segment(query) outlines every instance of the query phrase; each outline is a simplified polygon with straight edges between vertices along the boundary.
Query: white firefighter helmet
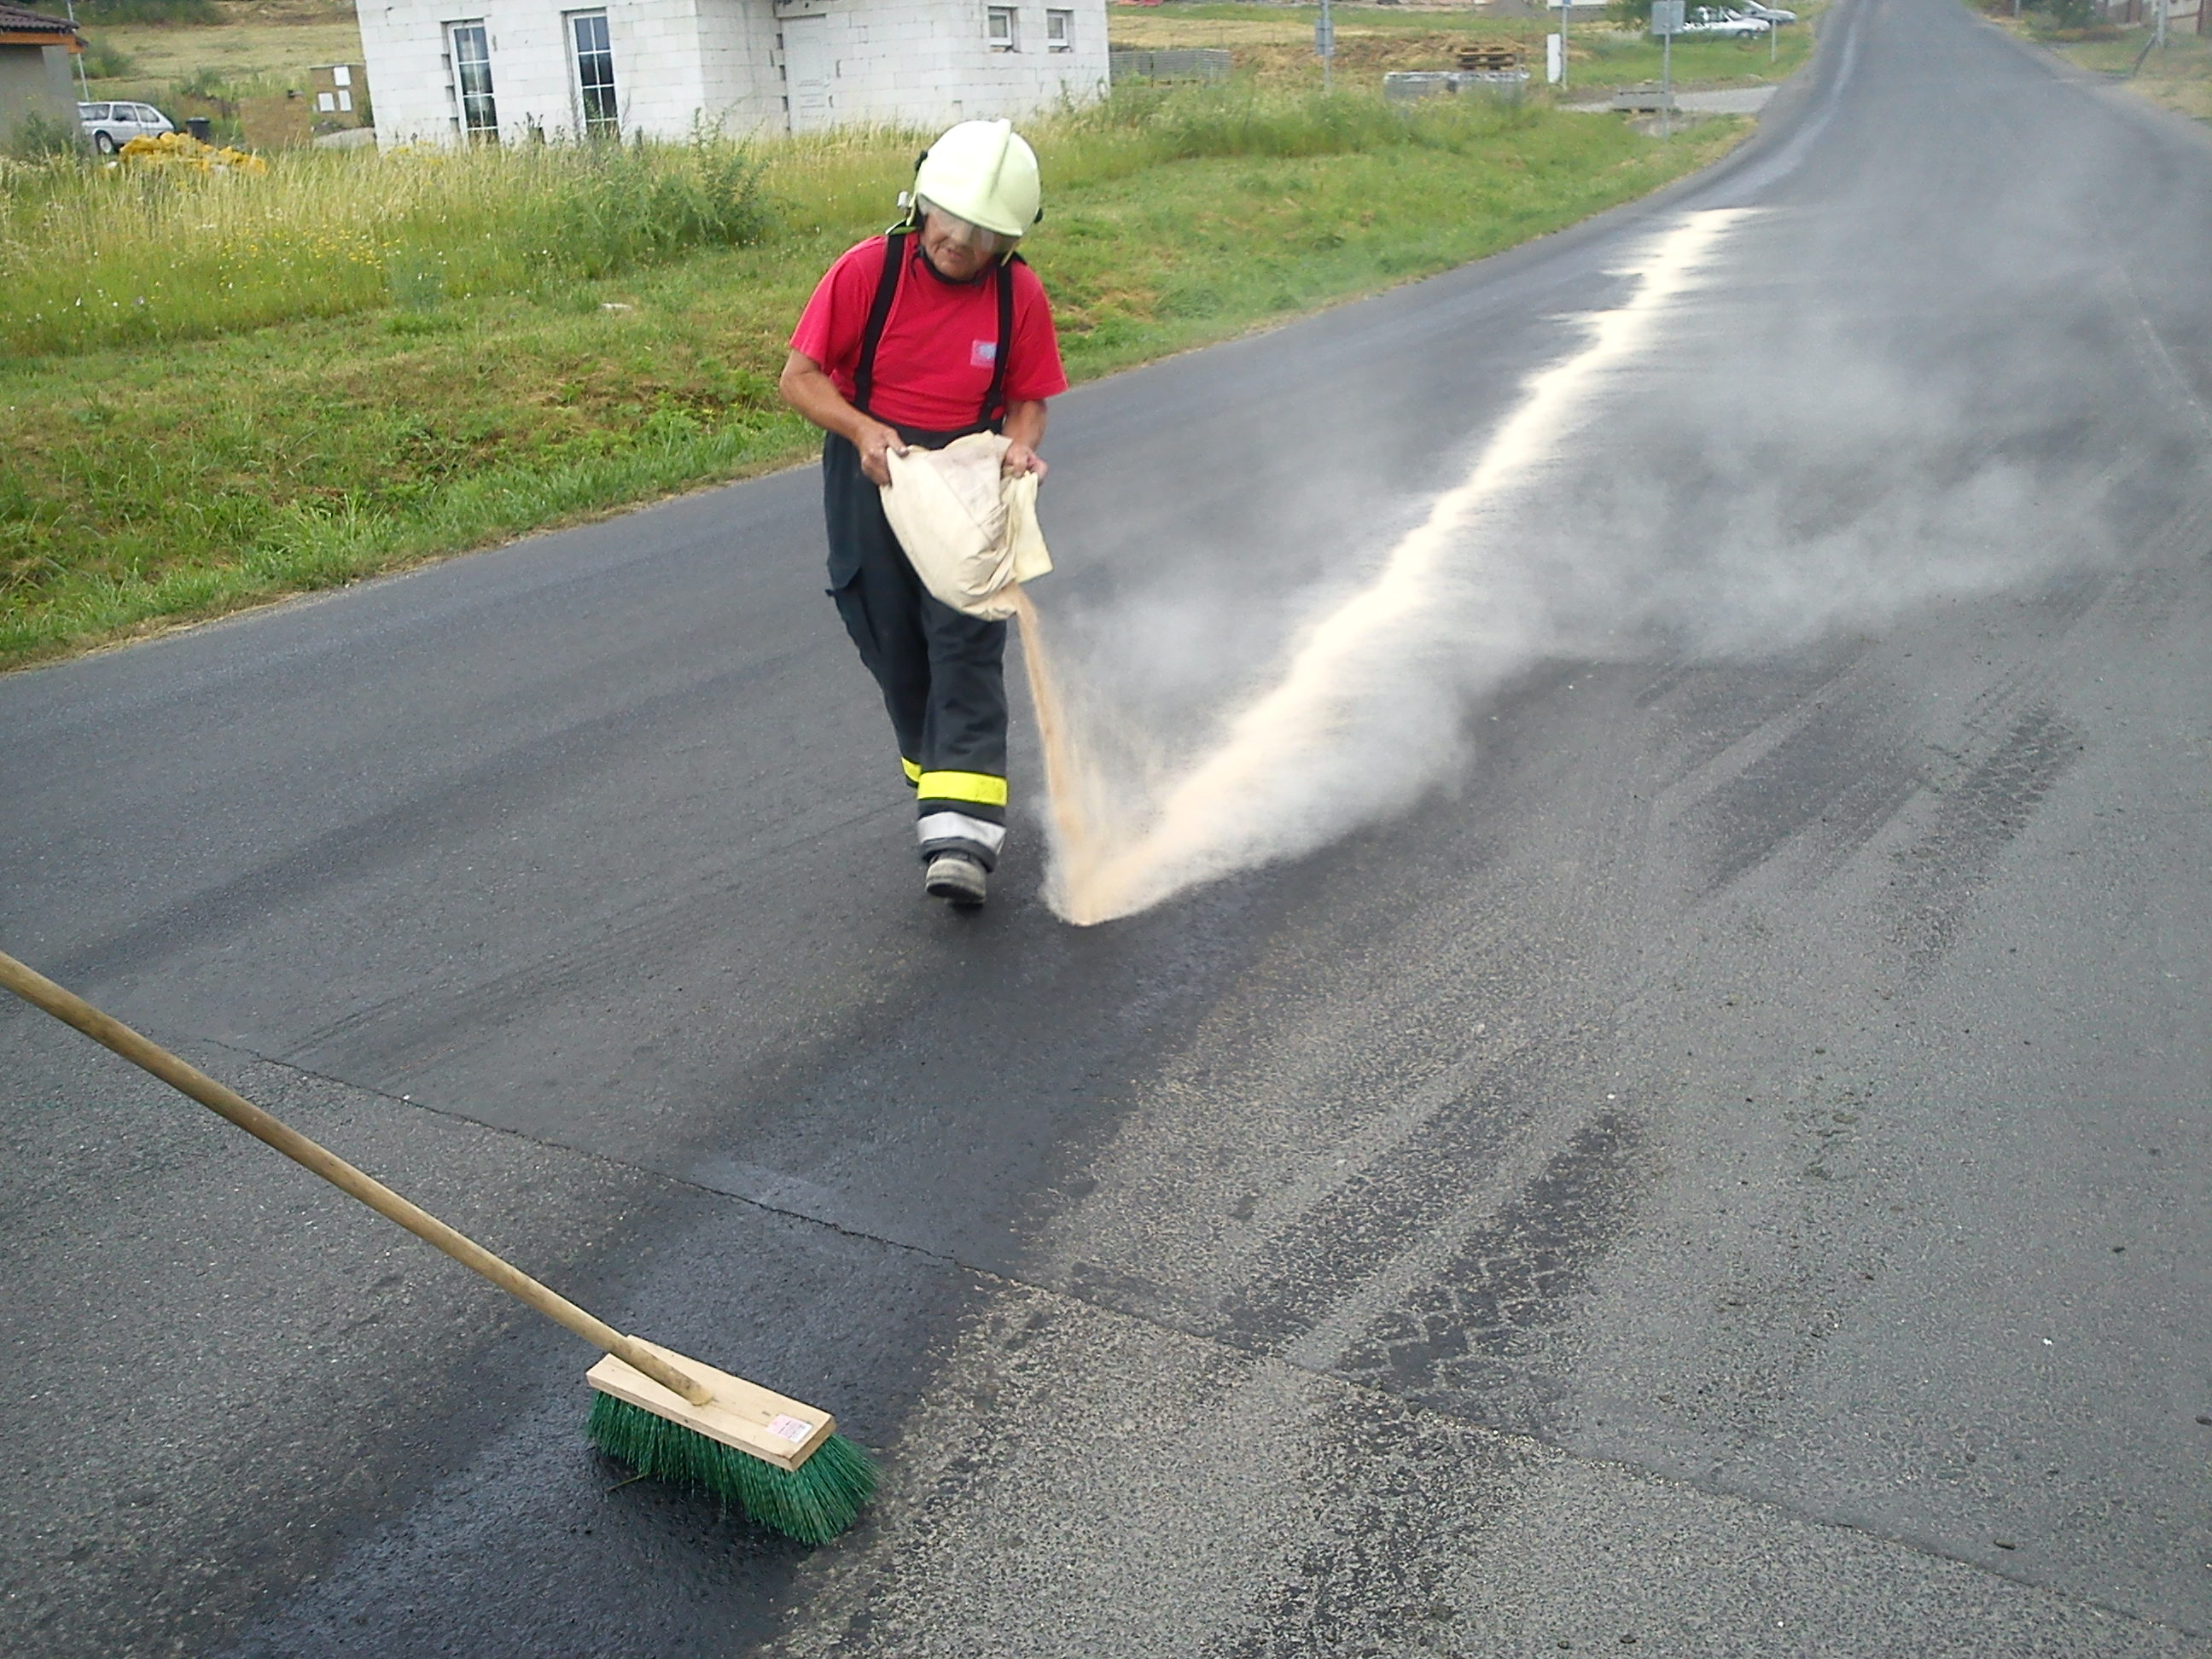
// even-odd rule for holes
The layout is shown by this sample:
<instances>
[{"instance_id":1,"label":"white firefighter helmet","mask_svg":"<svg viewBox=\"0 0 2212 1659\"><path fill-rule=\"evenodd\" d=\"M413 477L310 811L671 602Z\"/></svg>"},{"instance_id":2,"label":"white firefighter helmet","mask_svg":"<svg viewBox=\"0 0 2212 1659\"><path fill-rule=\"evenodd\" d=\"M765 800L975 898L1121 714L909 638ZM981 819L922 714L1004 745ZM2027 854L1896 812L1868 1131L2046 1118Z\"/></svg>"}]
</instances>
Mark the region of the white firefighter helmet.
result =
<instances>
[{"instance_id":1,"label":"white firefighter helmet","mask_svg":"<svg viewBox=\"0 0 2212 1659\"><path fill-rule=\"evenodd\" d=\"M1038 162L1031 147L1013 131L1010 120L971 120L952 126L921 157L913 194L929 205L1011 241L1020 237L1042 217Z\"/></svg>"}]
</instances>

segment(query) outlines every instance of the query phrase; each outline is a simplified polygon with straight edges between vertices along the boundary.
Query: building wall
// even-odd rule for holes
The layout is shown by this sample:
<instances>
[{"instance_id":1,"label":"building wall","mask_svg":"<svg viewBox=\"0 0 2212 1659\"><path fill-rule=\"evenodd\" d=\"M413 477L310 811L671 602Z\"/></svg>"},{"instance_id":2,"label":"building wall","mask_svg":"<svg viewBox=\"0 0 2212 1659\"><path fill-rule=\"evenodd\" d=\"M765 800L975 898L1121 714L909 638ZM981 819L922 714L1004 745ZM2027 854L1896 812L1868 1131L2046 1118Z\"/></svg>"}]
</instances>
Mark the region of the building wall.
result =
<instances>
[{"instance_id":1,"label":"building wall","mask_svg":"<svg viewBox=\"0 0 2212 1659\"><path fill-rule=\"evenodd\" d=\"M703 94L702 117L706 123L735 135L787 131L788 126L782 89L778 26L769 0L698 0Z\"/></svg>"},{"instance_id":2,"label":"building wall","mask_svg":"<svg viewBox=\"0 0 2212 1659\"><path fill-rule=\"evenodd\" d=\"M701 123L737 134L791 130L782 34L785 19L817 17L826 42L828 121L933 127L975 117L1017 116L1100 95L1107 81L1105 0L1071 0L1074 40L1069 52L1048 51L1042 0L1016 0L1018 51L993 51L987 35L985 0L608 0L602 8L556 0L356 0L380 145L459 142L460 126L446 29L453 22L483 21L489 40L492 90L503 141L573 136L580 124L566 16L575 9L604 9L607 16L624 132L680 139Z\"/></svg>"},{"instance_id":3,"label":"building wall","mask_svg":"<svg viewBox=\"0 0 2212 1659\"><path fill-rule=\"evenodd\" d=\"M706 100L697 0L608 0L605 6L539 0L356 0L380 147L424 142L451 143L459 140L459 107L448 47L448 25L479 20L486 26L496 118L503 142L523 142L541 132L549 139L574 137L580 126L568 18L577 10L605 10L608 21L623 131L669 137L686 136Z\"/></svg>"},{"instance_id":4,"label":"building wall","mask_svg":"<svg viewBox=\"0 0 2212 1659\"><path fill-rule=\"evenodd\" d=\"M1047 44L1047 5L1041 0L1015 0L1018 50L994 51L986 34L986 0L775 0L778 21L818 15L826 18L835 70L830 91L832 121L885 123L927 129L963 119L1024 116L1068 101L1086 102L1103 94L1108 80L1106 0L1071 0L1053 9L1073 11L1073 42L1069 52L1051 52Z\"/></svg>"},{"instance_id":5,"label":"building wall","mask_svg":"<svg viewBox=\"0 0 2212 1659\"><path fill-rule=\"evenodd\" d=\"M71 137L80 131L69 51L65 46L0 45L0 144L9 143L35 117L40 117Z\"/></svg>"}]
</instances>

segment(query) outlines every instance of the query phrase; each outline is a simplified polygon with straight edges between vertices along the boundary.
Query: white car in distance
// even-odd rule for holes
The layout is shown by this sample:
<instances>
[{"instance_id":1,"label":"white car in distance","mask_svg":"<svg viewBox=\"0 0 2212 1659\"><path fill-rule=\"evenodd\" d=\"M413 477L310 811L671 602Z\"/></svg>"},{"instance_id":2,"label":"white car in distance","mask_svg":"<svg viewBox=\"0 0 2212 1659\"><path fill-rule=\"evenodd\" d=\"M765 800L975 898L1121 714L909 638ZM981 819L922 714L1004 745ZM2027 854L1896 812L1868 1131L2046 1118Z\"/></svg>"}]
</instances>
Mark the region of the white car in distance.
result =
<instances>
[{"instance_id":1,"label":"white car in distance","mask_svg":"<svg viewBox=\"0 0 2212 1659\"><path fill-rule=\"evenodd\" d=\"M175 130L173 123L153 106L141 103L116 101L112 102L80 102L77 106L82 129L101 155L112 155L133 138L140 137L154 137Z\"/></svg>"},{"instance_id":2,"label":"white car in distance","mask_svg":"<svg viewBox=\"0 0 2212 1659\"><path fill-rule=\"evenodd\" d=\"M1685 35L1709 38L1753 38L1765 35L1772 26L1770 22L1723 8L1697 7L1687 11L1680 33Z\"/></svg>"}]
</instances>

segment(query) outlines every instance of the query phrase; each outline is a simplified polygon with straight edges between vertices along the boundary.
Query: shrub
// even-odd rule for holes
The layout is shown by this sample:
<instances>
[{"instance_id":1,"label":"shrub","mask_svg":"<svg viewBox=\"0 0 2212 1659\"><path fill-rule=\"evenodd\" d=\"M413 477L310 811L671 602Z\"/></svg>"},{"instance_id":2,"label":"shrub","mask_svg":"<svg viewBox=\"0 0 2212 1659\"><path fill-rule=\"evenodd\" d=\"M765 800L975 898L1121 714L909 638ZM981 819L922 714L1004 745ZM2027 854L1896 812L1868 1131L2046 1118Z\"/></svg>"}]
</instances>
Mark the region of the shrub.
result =
<instances>
[{"instance_id":1,"label":"shrub","mask_svg":"<svg viewBox=\"0 0 2212 1659\"><path fill-rule=\"evenodd\" d=\"M1286 94L1232 84L1195 87L1129 87L1092 106L1064 113L1054 125L1054 173L1062 177L1115 177L1167 161L1233 157L1300 158L1354 153L1407 144L1450 149L1526 118L1503 101L1480 97L1440 99L1407 105L1389 102L1367 91Z\"/></svg>"},{"instance_id":2,"label":"shrub","mask_svg":"<svg viewBox=\"0 0 2212 1659\"><path fill-rule=\"evenodd\" d=\"M222 21L221 15L212 0L78 0L76 9L79 22L97 25L126 23L211 24Z\"/></svg>"},{"instance_id":3,"label":"shrub","mask_svg":"<svg viewBox=\"0 0 2212 1659\"><path fill-rule=\"evenodd\" d=\"M21 167L0 176L0 349L30 353L75 350L105 343L202 337L297 318L336 315L389 305L397 291L453 297L535 289L550 277L595 278L702 246L749 243L766 234L773 219L757 158L745 146L705 134L693 143L486 147L463 150L278 152L261 178L193 167Z\"/></svg>"},{"instance_id":4,"label":"shrub","mask_svg":"<svg viewBox=\"0 0 2212 1659\"><path fill-rule=\"evenodd\" d=\"M540 241L552 264L569 276L596 277L704 245L739 245L757 240L769 228L769 214L760 185L759 166L744 148L702 136L681 150L645 143L594 143L524 151L543 174L519 198L530 205L513 226L524 242Z\"/></svg>"},{"instance_id":5,"label":"shrub","mask_svg":"<svg viewBox=\"0 0 2212 1659\"><path fill-rule=\"evenodd\" d=\"M34 111L17 124L5 147L7 154L20 160L36 162L76 155L82 149L82 130L74 123Z\"/></svg>"},{"instance_id":6,"label":"shrub","mask_svg":"<svg viewBox=\"0 0 2212 1659\"><path fill-rule=\"evenodd\" d=\"M222 71L210 66L204 66L170 83L172 95L220 104L234 103L240 94L226 78Z\"/></svg>"},{"instance_id":7,"label":"shrub","mask_svg":"<svg viewBox=\"0 0 2212 1659\"><path fill-rule=\"evenodd\" d=\"M136 62L133 57L103 40L87 36L82 63L84 75L92 79L114 79L128 74Z\"/></svg>"},{"instance_id":8,"label":"shrub","mask_svg":"<svg viewBox=\"0 0 2212 1659\"><path fill-rule=\"evenodd\" d=\"M2025 0L2026 9L2046 15L2056 28L2071 30L2087 29L2102 20L2102 9L2098 0Z\"/></svg>"}]
</instances>

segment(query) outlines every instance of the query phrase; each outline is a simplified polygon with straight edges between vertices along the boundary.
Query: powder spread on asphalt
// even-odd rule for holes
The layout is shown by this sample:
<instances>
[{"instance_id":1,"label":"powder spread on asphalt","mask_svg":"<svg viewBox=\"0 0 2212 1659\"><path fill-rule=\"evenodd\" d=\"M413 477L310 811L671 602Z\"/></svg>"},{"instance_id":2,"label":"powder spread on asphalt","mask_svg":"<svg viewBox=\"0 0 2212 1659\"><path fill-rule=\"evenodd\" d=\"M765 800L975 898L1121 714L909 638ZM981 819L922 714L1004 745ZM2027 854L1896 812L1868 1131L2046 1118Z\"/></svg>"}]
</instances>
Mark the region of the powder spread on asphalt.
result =
<instances>
[{"instance_id":1,"label":"powder spread on asphalt","mask_svg":"<svg viewBox=\"0 0 2212 1659\"><path fill-rule=\"evenodd\" d=\"M1084 927L1132 915L1190 887L1303 849L1285 843L1286 789L1315 787L1316 753L1346 726L1352 711L1433 623L1431 599L1447 562L1464 553L1486 513L1552 460L1603 376L1645 347L1662 312L1692 285L1724 233L1746 210L1695 211L1660 238L1632 271L1638 286L1622 306L1577 319L1588 333L1583 349L1535 374L1464 480L1436 499L1427 516L1389 550L1372 580L1304 630L1273 681L1227 719L1218 741L1163 780L1107 754L1095 712L1070 696L1026 596L1018 600L1028 681L1043 744L1053 848L1047 899L1066 921Z\"/></svg>"}]
</instances>

